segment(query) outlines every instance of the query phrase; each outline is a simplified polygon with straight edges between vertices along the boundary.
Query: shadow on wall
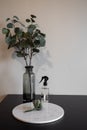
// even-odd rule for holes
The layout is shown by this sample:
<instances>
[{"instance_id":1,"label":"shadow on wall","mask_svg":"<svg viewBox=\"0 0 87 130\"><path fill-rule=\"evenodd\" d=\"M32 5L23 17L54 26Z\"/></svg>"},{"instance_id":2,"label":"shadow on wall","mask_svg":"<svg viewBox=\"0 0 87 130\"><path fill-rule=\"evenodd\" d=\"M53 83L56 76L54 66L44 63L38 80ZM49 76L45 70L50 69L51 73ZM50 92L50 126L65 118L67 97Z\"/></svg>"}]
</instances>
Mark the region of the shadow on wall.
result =
<instances>
[{"instance_id":1,"label":"shadow on wall","mask_svg":"<svg viewBox=\"0 0 87 130\"><path fill-rule=\"evenodd\" d=\"M6 86L4 86L4 81L5 83L4 79L6 78L6 75L4 76L6 69L7 71L8 66L7 61L9 61L11 59L11 55L13 51L13 49L12 49L8 51L6 43L2 42L4 41L3 38L2 39L0 35L0 102L3 100L6 95L5 96L6 90ZM7 76L8 76L8 75L7 74Z\"/></svg>"},{"instance_id":2,"label":"shadow on wall","mask_svg":"<svg viewBox=\"0 0 87 130\"><path fill-rule=\"evenodd\" d=\"M47 68L52 68L53 67L51 59L50 53L46 48L42 48L39 54L37 54L34 58L34 63L36 67L35 68L35 72L38 73L39 69L47 66Z\"/></svg>"},{"instance_id":3,"label":"shadow on wall","mask_svg":"<svg viewBox=\"0 0 87 130\"><path fill-rule=\"evenodd\" d=\"M32 61L32 65L34 66L34 70L36 74L37 74L40 69L45 67L45 69L47 65L48 68L52 68L53 67L51 59L50 53L47 49L46 46L44 49L44 47L40 49L40 53L37 53L37 54L33 56ZM12 58L17 60L17 61L21 63L22 66L25 66L26 65L24 59L24 58L17 57L16 54L17 53L12 53Z\"/></svg>"},{"instance_id":4,"label":"shadow on wall","mask_svg":"<svg viewBox=\"0 0 87 130\"><path fill-rule=\"evenodd\" d=\"M0 41L0 63L10 59L13 52L13 47L12 49L8 49L6 43L3 43L3 41Z\"/></svg>"},{"instance_id":5,"label":"shadow on wall","mask_svg":"<svg viewBox=\"0 0 87 130\"><path fill-rule=\"evenodd\" d=\"M38 94L39 93L40 95L40 90L41 84L39 83L41 79L42 76L48 76L50 81L52 75L52 71L53 65L49 50L45 49L47 48L42 48L44 49L41 49L40 53L38 54L33 58L34 70L36 78L36 93Z\"/></svg>"},{"instance_id":6,"label":"shadow on wall","mask_svg":"<svg viewBox=\"0 0 87 130\"><path fill-rule=\"evenodd\" d=\"M5 97L7 95L3 95L1 96L0 97L0 102L2 102L2 101Z\"/></svg>"}]
</instances>

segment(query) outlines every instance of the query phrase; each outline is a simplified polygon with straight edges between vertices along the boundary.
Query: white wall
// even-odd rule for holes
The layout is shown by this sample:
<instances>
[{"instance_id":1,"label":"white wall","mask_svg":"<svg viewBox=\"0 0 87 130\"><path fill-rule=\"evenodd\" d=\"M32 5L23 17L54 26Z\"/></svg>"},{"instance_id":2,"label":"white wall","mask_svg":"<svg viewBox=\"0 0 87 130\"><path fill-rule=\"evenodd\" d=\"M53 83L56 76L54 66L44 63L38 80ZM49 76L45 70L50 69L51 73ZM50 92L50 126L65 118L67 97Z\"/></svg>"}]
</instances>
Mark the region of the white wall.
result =
<instances>
[{"instance_id":1,"label":"white wall","mask_svg":"<svg viewBox=\"0 0 87 130\"><path fill-rule=\"evenodd\" d=\"M38 83L42 75L48 75L50 79L49 82L50 93L53 94L70 94L87 95L87 0L14 0L0 0L0 28L4 27L5 25L5 19L8 17L12 17L13 15L17 15L23 21L31 14L33 14L37 16L37 22L44 33L46 33L46 46L45 51L41 52L41 56L40 54L33 59L34 70L36 74L36 88L37 94L39 91L39 87L37 86L41 86ZM0 35L0 95L4 95L10 93L22 93L22 76L24 72L24 64L22 60L17 58L12 57L13 49L7 50L7 46L4 39L4 37L1 32Z\"/></svg>"}]
</instances>

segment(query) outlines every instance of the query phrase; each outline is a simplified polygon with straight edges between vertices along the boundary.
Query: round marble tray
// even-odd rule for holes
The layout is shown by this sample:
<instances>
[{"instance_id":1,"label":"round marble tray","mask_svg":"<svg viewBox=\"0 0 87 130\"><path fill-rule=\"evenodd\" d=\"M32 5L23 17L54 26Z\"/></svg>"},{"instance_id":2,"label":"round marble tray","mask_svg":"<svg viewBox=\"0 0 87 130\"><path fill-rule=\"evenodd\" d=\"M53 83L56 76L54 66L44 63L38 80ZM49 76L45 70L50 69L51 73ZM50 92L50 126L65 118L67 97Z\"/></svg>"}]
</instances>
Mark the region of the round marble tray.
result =
<instances>
[{"instance_id":1,"label":"round marble tray","mask_svg":"<svg viewBox=\"0 0 87 130\"><path fill-rule=\"evenodd\" d=\"M23 103L25 104L21 104L17 106L14 108L13 107L12 114L16 119L17 119L24 122L31 123L39 124L53 122L57 120L58 120L64 116L64 112L63 108L55 104L51 103L43 103L42 109L38 111L39 110L35 110L28 112L23 112L29 109L32 109L33 108L33 104L31 103Z\"/></svg>"}]
</instances>

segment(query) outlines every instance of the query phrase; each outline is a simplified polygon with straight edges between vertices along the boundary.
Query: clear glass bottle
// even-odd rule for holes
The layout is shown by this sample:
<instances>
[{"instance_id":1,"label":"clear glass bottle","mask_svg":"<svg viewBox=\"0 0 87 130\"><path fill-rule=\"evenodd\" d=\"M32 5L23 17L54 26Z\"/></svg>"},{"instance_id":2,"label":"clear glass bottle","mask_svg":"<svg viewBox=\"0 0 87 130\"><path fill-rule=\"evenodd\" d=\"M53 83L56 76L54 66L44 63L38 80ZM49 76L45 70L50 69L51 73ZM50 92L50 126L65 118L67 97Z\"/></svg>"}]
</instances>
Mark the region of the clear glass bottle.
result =
<instances>
[{"instance_id":1,"label":"clear glass bottle","mask_svg":"<svg viewBox=\"0 0 87 130\"><path fill-rule=\"evenodd\" d=\"M44 102L48 102L49 100L49 88L47 86L47 82L49 78L47 76L43 76L41 79L40 84L43 80L43 86L41 88L41 100Z\"/></svg>"},{"instance_id":2,"label":"clear glass bottle","mask_svg":"<svg viewBox=\"0 0 87 130\"><path fill-rule=\"evenodd\" d=\"M26 71L23 75L23 102L33 102L31 101L35 100L35 74L33 72L33 66L25 66Z\"/></svg>"},{"instance_id":3,"label":"clear glass bottle","mask_svg":"<svg viewBox=\"0 0 87 130\"><path fill-rule=\"evenodd\" d=\"M49 88L45 87L42 87L41 90L41 100L44 102L49 102Z\"/></svg>"}]
</instances>

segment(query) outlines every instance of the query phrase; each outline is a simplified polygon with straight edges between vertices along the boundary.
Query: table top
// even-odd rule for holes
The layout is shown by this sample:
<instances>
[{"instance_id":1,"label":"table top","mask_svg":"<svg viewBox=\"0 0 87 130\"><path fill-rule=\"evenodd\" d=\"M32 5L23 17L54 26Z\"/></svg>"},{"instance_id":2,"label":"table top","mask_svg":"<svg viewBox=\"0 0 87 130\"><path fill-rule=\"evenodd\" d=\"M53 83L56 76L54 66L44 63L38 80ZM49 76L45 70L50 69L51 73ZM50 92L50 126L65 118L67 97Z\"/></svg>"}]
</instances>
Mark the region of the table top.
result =
<instances>
[{"instance_id":1,"label":"table top","mask_svg":"<svg viewBox=\"0 0 87 130\"><path fill-rule=\"evenodd\" d=\"M86 130L87 128L87 96L69 95L50 95L50 100L48 100L52 103L54 103L63 107L65 114L64 112L64 117L61 119L52 123L42 124L37 124L25 123L15 119L12 115L12 109L16 106L22 103L22 95L7 95L5 99L0 103L0 129L2 128L3 130L7 129L6 130L13 128L11 129L20 130L30 129L35 130L35 129L42 130L49 130L47 129L54 130Z\"/></svg>"}]
</instances>

